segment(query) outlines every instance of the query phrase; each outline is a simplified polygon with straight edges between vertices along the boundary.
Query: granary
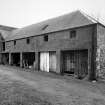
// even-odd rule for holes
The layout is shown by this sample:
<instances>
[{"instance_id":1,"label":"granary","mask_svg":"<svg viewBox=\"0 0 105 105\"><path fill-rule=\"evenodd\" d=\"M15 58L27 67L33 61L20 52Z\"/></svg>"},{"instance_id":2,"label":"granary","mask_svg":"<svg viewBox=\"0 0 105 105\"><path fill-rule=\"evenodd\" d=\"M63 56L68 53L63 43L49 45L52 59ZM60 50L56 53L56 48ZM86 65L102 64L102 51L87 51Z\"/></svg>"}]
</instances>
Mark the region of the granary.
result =
<instances>
[{"instance_id":1,"label":"granary","mask_svg":"<svg viewBox=\"0 0 105 105\"><path fill-rule=\"evenodd\" d=\"M23 67L33 68L33 70L39 70L49 72L53 72L66 75L67 74L83 79L84 78L95 79L98 77L104 78L105 72L104 67L105 63L105 40L105 26L99 22L95 20L95 19L80 11L74 11L74 12L61 16L51 19L35 24L18 29L12 31L11 35L8 35L5 40L5 51L3 51L3 53L8 55L8 61L7 59L8 64Z\"/></svg>"}]
</instances>

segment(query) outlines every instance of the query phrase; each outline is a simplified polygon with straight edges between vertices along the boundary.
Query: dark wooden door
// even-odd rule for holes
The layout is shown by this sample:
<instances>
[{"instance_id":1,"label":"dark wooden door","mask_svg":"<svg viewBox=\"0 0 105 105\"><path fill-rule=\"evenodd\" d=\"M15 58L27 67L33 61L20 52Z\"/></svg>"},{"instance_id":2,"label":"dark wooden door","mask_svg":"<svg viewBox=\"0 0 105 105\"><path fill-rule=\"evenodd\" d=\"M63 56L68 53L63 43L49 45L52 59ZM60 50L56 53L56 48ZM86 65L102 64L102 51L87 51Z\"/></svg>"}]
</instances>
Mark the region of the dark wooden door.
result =
<instances>
[{"instance_id":1,"label":"dark wooden door","mask_svg":"<svg viewBox=\"0 0 105 105\"><path fill-rule=\"evenodd\" d=\"M65 53L64 53L63 57L64 63L63 61L64 65L64 73L74 74L74 70L76 65L75 64L75 57L73 52L67 52Z\"/></svg>"},{"instance_id":2,"label":"dark wooden door","mask_svg":"<svg viewBox=\"0 0 105 105\"><path fill-rule=\"evenodd\" d=\"M64 73L74 74L78 76L76 77L83 78L87 75L88 71L88 51L86 50L87 51L83 50L77 50L73 51L67 51L63 53L63 69Z\"/></svg>"}]
</instances>

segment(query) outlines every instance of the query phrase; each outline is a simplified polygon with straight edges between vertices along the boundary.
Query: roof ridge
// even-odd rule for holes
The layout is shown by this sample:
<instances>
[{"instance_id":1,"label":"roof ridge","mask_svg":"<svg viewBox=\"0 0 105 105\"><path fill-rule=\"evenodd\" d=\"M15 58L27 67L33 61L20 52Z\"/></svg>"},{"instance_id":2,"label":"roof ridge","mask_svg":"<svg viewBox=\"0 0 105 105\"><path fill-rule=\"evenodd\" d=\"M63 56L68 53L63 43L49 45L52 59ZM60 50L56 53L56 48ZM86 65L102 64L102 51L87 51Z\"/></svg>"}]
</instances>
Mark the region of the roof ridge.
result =
<instances>
[{"instance_id":1,"label":"roof ridge","mask_svg":"<svg viewBox=\"0 0 105 105\"><path fill-rule=\"evenodd\" d=\"M87 18L93 22L98 23L100 22L88 14L81 10L78 11L82 14Z\"/></svg>"},{"instance_id":2,"label":"roof ridge","mask_svg":"<svg viewBox=\"0 0 105 105\"><path fill-rule=\"evenodd\" d=\"M9 28L17 29L18 28L10 26L4 25L0 25L0 27L4 27Z\"/></svg>"},{"instance_id":3,"label":"roof ridge","mask_svg":"<svg viewBox=\"0 0 105 105\"><path fill-rule=\"evenodd\" d=\"M96 17L92 16L81 10L79 10L82 14L88 18L89 18L95 21L95 22L100 24L104 26L105 28L105 23L101 20L97 20Z\"/></svg>"}]
</instances>

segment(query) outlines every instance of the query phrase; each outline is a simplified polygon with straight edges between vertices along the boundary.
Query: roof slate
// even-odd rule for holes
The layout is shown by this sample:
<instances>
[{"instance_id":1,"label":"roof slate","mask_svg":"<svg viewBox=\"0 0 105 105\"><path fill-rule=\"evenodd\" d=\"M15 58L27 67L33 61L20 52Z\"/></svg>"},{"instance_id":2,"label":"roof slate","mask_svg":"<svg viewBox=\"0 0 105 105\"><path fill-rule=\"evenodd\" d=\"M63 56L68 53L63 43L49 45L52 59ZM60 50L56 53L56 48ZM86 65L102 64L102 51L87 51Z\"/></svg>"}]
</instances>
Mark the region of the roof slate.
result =
<instances>
[{"instance_id":1,"label":"roof slate","mask_svg":"<svg viewBox=\"0 0 105 105\"><path fill-rule=\"evenodd\" d=\"M11 35L9 35L6 39L6 41L17 39L24 38L24 37L28 37L38 35L44 34L52 32L54 32L67 29L78 27L88 25L97 23L97 21L84 13L83 13L80 11L74 11L74 12L61 16L51 19L35 24L33 24L29 26L19 29L14 30Z\"/></svg>"},{"instance_id":2,"label":"roof slate","mask_svg":"<svg viewBox=\"0 0 105 105\"><path fill-rule=\"evenodd\" d=\"M0 36L1 34L4 40L9 34L12 35L9 33L12 33L10 32L14 30L18 28L6 26L4 25L0 25Z\"/></svg>"},{"instance_id":3,"label":"roof slate","mask_svg":"<svg viewBox=\"0 0 105 105\"><path fill-rule=\"evenodd\" d=\"M2 25L0 25L0 29L2 30L11 31L16 29L18 28L8 26Z\"/></svg>"}]
</instances>

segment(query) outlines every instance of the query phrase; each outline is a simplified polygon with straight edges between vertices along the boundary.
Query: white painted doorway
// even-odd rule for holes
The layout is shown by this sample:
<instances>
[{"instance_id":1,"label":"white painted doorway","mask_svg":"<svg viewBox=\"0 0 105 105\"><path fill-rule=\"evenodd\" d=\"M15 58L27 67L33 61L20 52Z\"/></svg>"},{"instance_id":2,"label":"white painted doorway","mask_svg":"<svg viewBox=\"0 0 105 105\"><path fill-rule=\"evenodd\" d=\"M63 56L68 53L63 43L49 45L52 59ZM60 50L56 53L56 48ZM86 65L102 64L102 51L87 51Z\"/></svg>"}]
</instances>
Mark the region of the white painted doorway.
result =
<instances>
[{"instance_id":1,"label":"white painted doorway","mask_svg":"<svg viewBox=\"0 0 105 105\"><path fill-rule=\"evenodd\" d=\"M40 55L40 70L43 71L49 72L49 52L41 52Z\"/></svg>"}]
</instances>

